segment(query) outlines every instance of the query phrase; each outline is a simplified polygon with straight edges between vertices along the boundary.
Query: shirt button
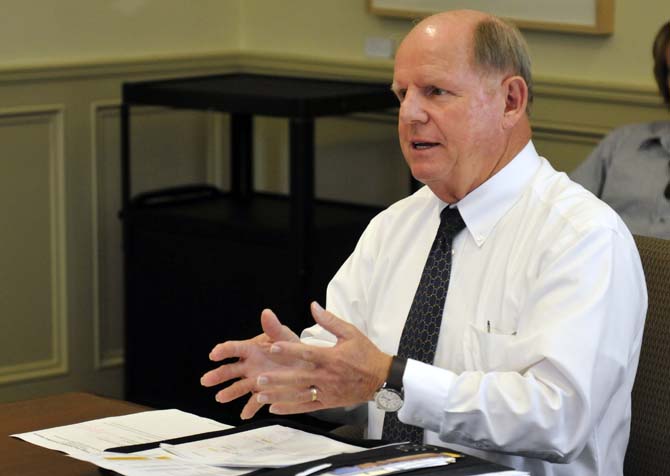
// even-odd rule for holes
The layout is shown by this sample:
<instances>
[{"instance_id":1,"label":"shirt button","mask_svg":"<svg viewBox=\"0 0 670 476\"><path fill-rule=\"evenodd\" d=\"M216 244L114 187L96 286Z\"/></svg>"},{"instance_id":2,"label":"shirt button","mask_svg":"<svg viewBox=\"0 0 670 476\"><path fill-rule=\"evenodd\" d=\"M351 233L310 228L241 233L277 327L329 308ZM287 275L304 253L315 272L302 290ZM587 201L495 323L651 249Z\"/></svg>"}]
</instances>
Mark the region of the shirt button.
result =
<instances>
[{"instance_id":1,"label":"shirt button","mask_svg":"<svg viewBox=\"0 0 670 476\"><path fill-rule=\"evenodd\" d=\"M664 217L662 217L659 219L660 223L664 223L666 222L666 218Z\"/></svg>"}]
</instances>

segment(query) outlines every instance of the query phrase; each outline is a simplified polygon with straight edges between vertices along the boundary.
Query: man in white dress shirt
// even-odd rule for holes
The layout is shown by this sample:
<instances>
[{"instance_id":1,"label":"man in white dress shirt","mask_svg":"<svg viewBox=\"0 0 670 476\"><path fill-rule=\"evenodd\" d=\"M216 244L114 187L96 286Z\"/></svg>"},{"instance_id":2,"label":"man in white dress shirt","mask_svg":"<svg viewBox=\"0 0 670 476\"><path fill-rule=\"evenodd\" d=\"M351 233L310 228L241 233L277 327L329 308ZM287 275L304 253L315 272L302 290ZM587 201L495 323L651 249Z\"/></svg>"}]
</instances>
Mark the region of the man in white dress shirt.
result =
<instances>
[{"instance_id":1,"label":"man in white dress shirt","mask_svg":"<svg viewBox=\"0 0 670 476\"><path fill-rule=\"evenodd\" d=\"M395 410L400 422L422 428L424 442L448 446L538 475L621 476L631 417L631 392L639 355L646 310L646 289L636 246L627 228L612 210L537 154L532 142L528 111L532 85L527 48L516 28L480 11L453 11L428 17L413 28L397 50L392 87L400 102L399 135L402 151L414 177L427 186L388 208L372 220L355 249L328 286L327 311L312 302L315 326L303 331L300 339L268 309L260 315L264 333L251 340L218 344L209 356L214 362L237 356L238 362L222 365L204 375L201 382L208 387L239 378L216 394L221 403L252 393L241 415L247 419L266 403L274 414L288 414L368 403L368 437L381 438L384 417ZM466 227L453 238L450 279L433 363L396 357L401 335L445 206L458 209Z\"/></svg>"}]
</instances>

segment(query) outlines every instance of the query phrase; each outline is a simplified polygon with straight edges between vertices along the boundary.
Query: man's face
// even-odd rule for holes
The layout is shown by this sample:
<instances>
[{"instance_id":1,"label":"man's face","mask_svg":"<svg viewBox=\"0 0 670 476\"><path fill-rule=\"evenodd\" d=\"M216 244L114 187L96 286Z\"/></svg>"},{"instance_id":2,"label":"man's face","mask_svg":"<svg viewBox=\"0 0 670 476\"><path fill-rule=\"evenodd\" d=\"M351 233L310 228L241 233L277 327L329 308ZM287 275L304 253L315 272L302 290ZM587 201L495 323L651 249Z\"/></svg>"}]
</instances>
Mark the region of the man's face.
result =
<instances>
[{"instance_id":1,"label":"man's face","mask_svg":"<svg viewBox=\"0 0 670 476\"><path fill-rule=\"evenodd\" d=\"M398 127L401 149L414 177L429 186L442 200L452 203L459 200L491 176L505 151L506 141L502 121L505 110L505 94L502 85L504 78L497 74L484 75L472 65L471 31L457 25L446 27L443 23L437 26L418 26L405 40L398 50L395 63L393 89L400 101L399 123Z\"/></svg>"}]
</instances>

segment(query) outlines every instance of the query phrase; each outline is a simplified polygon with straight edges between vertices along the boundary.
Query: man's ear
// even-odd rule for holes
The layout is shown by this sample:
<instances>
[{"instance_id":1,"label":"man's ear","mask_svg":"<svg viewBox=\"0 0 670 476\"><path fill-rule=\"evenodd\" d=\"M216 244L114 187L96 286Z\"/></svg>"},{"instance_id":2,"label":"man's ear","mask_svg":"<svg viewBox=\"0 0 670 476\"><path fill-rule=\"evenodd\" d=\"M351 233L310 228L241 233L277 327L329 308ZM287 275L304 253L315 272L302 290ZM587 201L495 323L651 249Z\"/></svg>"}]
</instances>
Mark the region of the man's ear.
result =
<instances>
[{"instance_id":1,"label":"man's ear","mask_svg":"<svg viewBox=\"0 0 670 476\"><path fill-rule=\"evenodd\" d=\"M504 79L503 83L503 87L505 94L505 107L503 125L506 128L512 128L526 113L526 109L528 98L528 88L523 78L519 76L511 76Z\"/></svg>"}]
</instances>

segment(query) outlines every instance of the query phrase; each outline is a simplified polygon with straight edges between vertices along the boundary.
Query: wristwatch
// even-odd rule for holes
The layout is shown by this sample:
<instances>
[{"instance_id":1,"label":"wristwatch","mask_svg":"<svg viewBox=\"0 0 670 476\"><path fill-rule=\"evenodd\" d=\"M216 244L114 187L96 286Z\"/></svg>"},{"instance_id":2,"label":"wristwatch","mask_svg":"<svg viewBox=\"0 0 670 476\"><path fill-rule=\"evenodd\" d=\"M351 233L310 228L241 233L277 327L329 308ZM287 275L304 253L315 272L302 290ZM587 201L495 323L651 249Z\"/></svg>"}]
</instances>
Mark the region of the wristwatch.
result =
<instances>
[{"instance_id":1,"label":"wristwatch","mask_svg":"<svg viewBox=\"0 0 670 476\"><path fill-rule=\"evenodd\" d=\"M378 390L374 396L374 400L378 409L387 412L397 412L402 406L404 402L403 395L403 376L407 361L406 359L397 356L393 356L389 373L386 381Z\"/></svg>"}]
</instances>

